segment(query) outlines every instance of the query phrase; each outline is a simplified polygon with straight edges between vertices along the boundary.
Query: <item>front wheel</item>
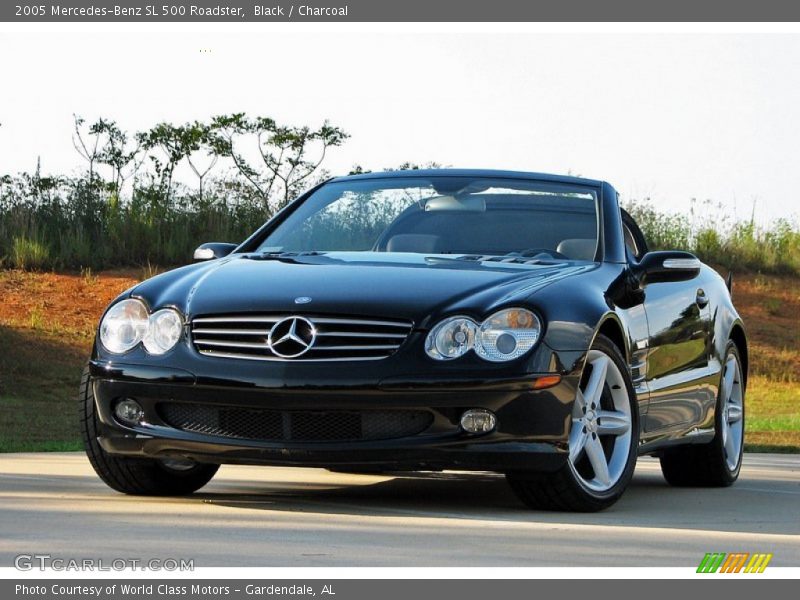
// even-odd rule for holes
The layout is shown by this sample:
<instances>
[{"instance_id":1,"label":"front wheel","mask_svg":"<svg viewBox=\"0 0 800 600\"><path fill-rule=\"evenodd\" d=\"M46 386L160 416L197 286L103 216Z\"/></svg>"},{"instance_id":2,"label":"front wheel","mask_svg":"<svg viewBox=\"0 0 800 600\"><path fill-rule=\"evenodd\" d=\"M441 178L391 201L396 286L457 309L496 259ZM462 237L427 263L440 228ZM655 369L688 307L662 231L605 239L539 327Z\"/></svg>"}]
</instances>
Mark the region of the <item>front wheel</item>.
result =
<instances>
[{"instance_id":1,"label":"front wheel","mask_svg":"<svg viewBox=\"0 0 800 600\"><path fill-rule=\"evenodd\" d=\"M619 349L606 336L598 335L588 354L572 414L569 439L569 459L561 469L553 473L508 473L507 478L513 490L528 506L539 509L590 512L604 509L615 503L621 496L632 478L637 456L639 433L638 405L625 361Z\"/></svg>"},{"instance_id":2,"label":"front wheel","mask_svg":"<svg viewBox=\"0 0 800 600\"><path fill-rule=\"evenodd\" d=\"M745 397L744 379L738 350L734 342L728 342L720 380L715 417L715 436L711 443L681 446L665 450L660 460L663 475L670 485L682 487L724 487L732 485L739 477L744 441Z\"/></svg>"},{"instance_id":3,"label":"front wheel","mask_svg":"<svg viewBox=\"0 0 800 600\"><path fill-rule=\"evenodd\" d=\"M218 465L200 464L168 459L162 460L111 455L104 451L98 442L98 423L96 413L95 402L87 366L82 375L78 398L82 438L87 456L97 475L111 488L122 493L134 495L169 496L187 495L199 489L209 482L218 470Z\"/></svg>"}]
</instances>

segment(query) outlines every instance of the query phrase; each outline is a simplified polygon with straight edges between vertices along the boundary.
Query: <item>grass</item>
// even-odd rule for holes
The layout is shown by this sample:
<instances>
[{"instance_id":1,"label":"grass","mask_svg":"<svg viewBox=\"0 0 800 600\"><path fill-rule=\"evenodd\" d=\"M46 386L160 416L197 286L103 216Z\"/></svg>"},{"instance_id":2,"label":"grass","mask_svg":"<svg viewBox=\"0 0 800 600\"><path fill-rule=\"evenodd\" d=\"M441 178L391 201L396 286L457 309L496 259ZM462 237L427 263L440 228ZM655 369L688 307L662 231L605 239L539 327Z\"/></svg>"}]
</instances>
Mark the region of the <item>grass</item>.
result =
<instances>
[{"instance_id":1,"label":"grass","mask_svg":"<svg viewBox=\"0 0 800 600\"><path fill-rule=\"evenodd\" d=\"M763 375L757 375L750 378L747 395L746 440L745 450L750 451L773 451L779 447L791 452L800 452L800 386L795 382L773 381Z\"/></svg>"},{"instance_id":2,"label":"grass","mask_svg":"<svg viewBox=\"0 0 800 600\"><path fill-rule=\"evenodd\" d=\"M12 244L12 262L17 268L27 270L38 270L45 266L49 260L49 249L45 244L37 240L24 237L15 237Z\"/></svg>"},{"instance_id":3,"label":"grass","mask_svg":"<svg viewBox=\"0 0 800 600\"><path fill-rule=\"evenodd\" d=\"M14 350L5 353L0 371L0 452L39 451L74 449L80 448L77 412L75 398L83 362L86 358L85 342L67 333L65 337L29 328L14 329L0 325L0 347Z\"/></svg>"},{"instance_id":4,"label":"grass","mask_svg":"<svg viewBox=\"0 0 800 600\"><path fill-rule=\"evenodd\" d=\"M0 270L0 348L7 349L0 354L0 452L61 451L81 449L77 424L75 397L83 365L89 353L97 320L107 302L147 273L141 270L121 272L95 272L86 269L73 275ZM736 278L735 297L748 329L751 348L751 373L747 393L746 450L765 452L800 452L800 356L797 350L800 334L795 315L800 314L800 281L794 278L780 278L754 275ZM770 311L764 299L780 298L780 307ZM152 274L157 268L151 266L147 271Z\"/></svg>"},{"instance_id":5,"label":"grass","mask_svg":"<svg viewBox=\"0 0 800 600\"><path fill-rule=\"evenodd\" d=\"M0 176L0 263L25 270L90 268L96 270L130 265L152 270L151 264L184 264L198 244L207 241L241 241L273 214L274 207L253 193L242 181L223 178L210 180L203 195L177 184L166 188L151 177L138 178L122 195L112 184L87 177L44 176L38 173ZM706 262L740 270L773 274L800 275L800 228L796 222L781 219L760 227L751 221L728 221L721 206L707 202L694 204L689 215L666 213L655 208L652 202L631 200L624 204L643 229L652 249L681 249L693 252ZM374 214L375 223L381 223L387 214Z\"/></svg>"},{"instance_id":6,"label":"grass","mask_svg":"<svg viewBox=\"0 0 800 600\"><path fill-rule=\"evenodd\" d=\"M261 200L244 194L220 181L210 187L206 196L201 198L196 194L178 186L169 194L152 183L139 182L123 201L113 190L97 183L90 185L86 180L63 177L0 177L0 263L21 270L68 269L105 269L123 266L142 266L151 271L150 264L181 264L189 260L196 246L207 241L242 241L272 214Z\"/></svg>"},{"instance_id":7,"label":"grass","mask_svg":"<svg viewBox=\"0 0 800 600\"><path fill-rule=\"evenodd\" d=\"M62 275L16 271L0 271L0 348L4 349L0 356L0 452L80 449L75 398L82 368L89 354L97 320L105 305L118 294L136 281L136 274L118 273Z\"/></svg>"},{"instance_id":8,"label":"grass","mask_svg":"<svg viewBox=\"0 0 800 600\"><path fill-rule=\"evenodd\" d=\"M780 274L800 275L800 228L797 223L784 219L779 219L766 225L757 225L752 221L730 221L722 204L693 201L689 214L672 214L656 209L649 199L643 201L629 200L623 204L641 228L651 250L684 250L692 252L705 262L740 271Z\"/></svg>"}]
</instances>

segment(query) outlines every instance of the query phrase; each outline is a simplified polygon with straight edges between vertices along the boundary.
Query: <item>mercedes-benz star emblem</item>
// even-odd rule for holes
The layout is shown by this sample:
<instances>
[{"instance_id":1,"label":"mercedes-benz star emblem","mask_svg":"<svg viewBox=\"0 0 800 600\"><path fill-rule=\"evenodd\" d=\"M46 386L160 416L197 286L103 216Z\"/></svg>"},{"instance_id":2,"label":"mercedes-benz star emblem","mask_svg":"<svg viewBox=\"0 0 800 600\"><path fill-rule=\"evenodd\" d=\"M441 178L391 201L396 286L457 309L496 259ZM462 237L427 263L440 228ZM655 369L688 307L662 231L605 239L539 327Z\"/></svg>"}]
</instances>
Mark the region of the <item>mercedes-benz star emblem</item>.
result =
<instances>
[{"instance_id":1,"label":"mercedes-benz star emblem","mask_svg":"<svg viewBox=\"0 0 800 600\"><path fill-rule=\"evenodd\" d=\"M283 358L296 358L303 355L311 349L316 339L316 330L314 324L304 317L287 317L277 322L270 331L268 337L268 343L271 350L276 356Z\"/></svg>"}]
</instances>

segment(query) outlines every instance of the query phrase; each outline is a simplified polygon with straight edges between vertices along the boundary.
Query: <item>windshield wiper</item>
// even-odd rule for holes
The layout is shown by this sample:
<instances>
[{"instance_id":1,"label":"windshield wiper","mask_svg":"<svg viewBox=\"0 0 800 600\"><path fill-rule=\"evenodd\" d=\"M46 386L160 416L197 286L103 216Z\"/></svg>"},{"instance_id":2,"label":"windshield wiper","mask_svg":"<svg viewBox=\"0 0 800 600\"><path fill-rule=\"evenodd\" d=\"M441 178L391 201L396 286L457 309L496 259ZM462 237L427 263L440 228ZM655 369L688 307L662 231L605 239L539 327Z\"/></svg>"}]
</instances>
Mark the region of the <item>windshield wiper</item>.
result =
<instances>
[{"instance_id":1,"label":"windshield wiper","mask_svg":"<svg viewBox=\"0 0 800 600\"><path fill-rule=\"evenodd\" d=\"M554 257L542 258L531 256L527 256L518 252L511 252L504 255L479 255L473 254L454 257L454 260L460 260L478 262L490 262L537 265L538 264L550 265L561 264L562 261Z\"/></svg>"},{"instance_id":2,"label":"windshield wiper","mask_svg":"<svg viewBox=\"0 0 800 600\"><path fill-rule=\"evenodd\" d=\"M276 252L251 253L244 256L245 258L253 260L262 260L266 261L273 260L287 263L302 264L302 258L307 257L322 256L326 253L317 251L291 252Z\"/></svg>"}]
</instances>

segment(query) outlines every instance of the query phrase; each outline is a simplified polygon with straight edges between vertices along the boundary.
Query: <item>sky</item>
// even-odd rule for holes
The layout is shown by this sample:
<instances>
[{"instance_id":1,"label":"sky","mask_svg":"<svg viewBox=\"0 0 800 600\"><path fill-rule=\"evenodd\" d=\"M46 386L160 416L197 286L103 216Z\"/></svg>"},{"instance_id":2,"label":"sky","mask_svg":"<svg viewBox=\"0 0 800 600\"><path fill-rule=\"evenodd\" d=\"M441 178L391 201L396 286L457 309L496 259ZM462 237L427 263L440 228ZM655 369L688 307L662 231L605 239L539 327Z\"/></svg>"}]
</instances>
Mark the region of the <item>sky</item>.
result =
<instances>
[{"instance_id":1,"label":"sky","mask_svg":"<svg viewBox=\"0 0 800 600\"><path fill-rule=\"evenodd\" d=\"M800 34L457 33L267 32L248 30L240 33L86 32L0 32L0 174L34 169L39 156L45 173L72 173L82 164L71 143L72 114L112 118L129 131L145 129L160 121L183 122L238 111L272 117L282 123L318 125L326 119L352 134L346 144L331 153L325 165L334 174L346 174L355 163L375 170L407 162L573 174L610 181L626 198L648 198L665 211L688 211L692 198L722 204L721 214L732 220L754 217L762 224L777 218L798 219L800 208Z\"/></svg>"}]
</instances>

